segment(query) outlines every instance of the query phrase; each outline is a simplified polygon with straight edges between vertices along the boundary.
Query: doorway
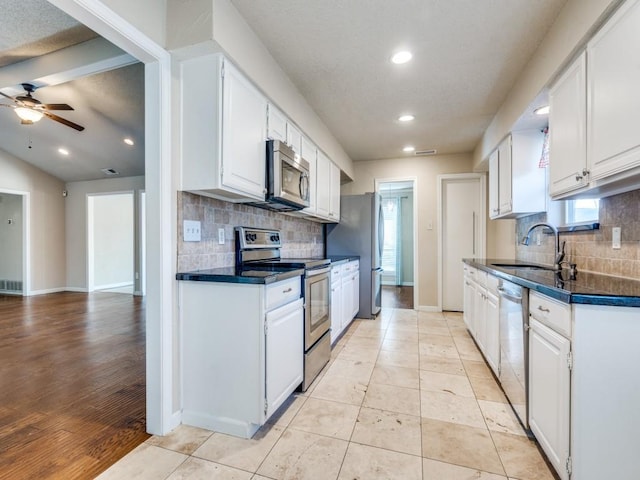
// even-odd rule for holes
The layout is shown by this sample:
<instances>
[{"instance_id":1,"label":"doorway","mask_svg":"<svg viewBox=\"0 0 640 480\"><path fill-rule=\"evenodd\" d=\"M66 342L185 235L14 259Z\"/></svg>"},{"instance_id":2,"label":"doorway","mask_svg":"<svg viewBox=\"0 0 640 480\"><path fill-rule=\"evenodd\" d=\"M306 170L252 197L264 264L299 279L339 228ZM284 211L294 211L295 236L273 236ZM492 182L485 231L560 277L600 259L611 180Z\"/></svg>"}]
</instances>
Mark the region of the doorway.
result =
<instances>
[{"instance_id":1,"label":"doorway","mask_svg":"<svg viewBox=\"0 0 640 480\"><path fill-rule=\"evenodd\" d=\"M440 234L438 238L438 293L439 309L446 311L463 311L463 293L462 258L485 258L485 232L486 218L485 195L485 176L481 174L452 174L438 176L438 226Z\"/></svg>"},{"instance_id":2,"label":"doorway","mask_svg":"<svg viewBox=\"0 0 640 480\"><path fill-rule=\"evenodd\" d=\"M0 295L26 295L28 282L27 257L28 249L27 238L28 216L28 193L3 190L0 194Z\"/></svg>"},{"instance_id":3,"label":"doorway","mask_svg":"<svg viewBox=\"0 0 640 480\"><path fill-rule=\"evenodd\" d=\"M384 179L376 180L376 190L380 195L384 221L384 239L381 265L384 271L382 277L382 305L387 307L414 309L416 293L415 282L416 275L415 222L415 178L405 179Z\"/></svg>"}]
</instances>

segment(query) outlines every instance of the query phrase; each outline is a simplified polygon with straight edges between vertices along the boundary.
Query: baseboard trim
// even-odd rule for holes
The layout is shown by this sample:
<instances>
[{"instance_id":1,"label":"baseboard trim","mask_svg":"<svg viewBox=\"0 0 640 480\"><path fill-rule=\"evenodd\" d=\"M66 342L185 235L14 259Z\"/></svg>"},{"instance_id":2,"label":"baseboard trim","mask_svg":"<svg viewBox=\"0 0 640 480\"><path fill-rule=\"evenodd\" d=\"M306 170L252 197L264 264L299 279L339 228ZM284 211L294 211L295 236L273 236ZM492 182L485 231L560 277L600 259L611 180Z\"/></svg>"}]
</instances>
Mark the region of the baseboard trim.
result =
<instances>
[{"instance_id":1,"label":"baseboard trim","mask_svg":"<svg viewBox=\"0 0 640 480\"><path fill-rule=\"evenodd\" d=\"M66 287L59 287L57 288L46 289L38 290L34 290L30 291L25 295L28 296L34 296L41 295L45 294L58 293L66 291L74 291Z\"/></svg>"},{"instance_id":2,"label":"baseboard trim","mask_svg":"<svg viewBox=\"0 0 640 480\"><path fill-rule=\"evenodd\" d=\"M441 308L440 308L437 306L417 306L419 307L415 310L426 312L434 312L439 313L437 312L442 312Z\"/></svg>"},{"instance_id":3,"label":"baseboard trim","mask_svg":"<svg viewBox=\"0 0 640 480\"><path fill-rule=\"evenodd\" d=\"M121 283L116 283L104 285L96 285L94 286L94 290L105 290L109 289L125 287L134 286L134 282L119 282Z\"/></svg>"},{"instance_id":4,"label":"baseboard trim","mask_svg":"<svg viewBox=\"0 0 640 480\"><path fill-rule=\"evenodd\" d=\"M87 288L79 287L67 287L63 290L66 291L82 293L89 293Z\"/></svg>"},{"instance_id":5,"label":"baseboard trim","mask_svg":"<svg viewBox=\"0 0 640 480\"><path fill-rule=\"evenodd\" d=\"M402 286L414 286L414 282L404 282L403 281Z\"/></svg>"}]
</instances>

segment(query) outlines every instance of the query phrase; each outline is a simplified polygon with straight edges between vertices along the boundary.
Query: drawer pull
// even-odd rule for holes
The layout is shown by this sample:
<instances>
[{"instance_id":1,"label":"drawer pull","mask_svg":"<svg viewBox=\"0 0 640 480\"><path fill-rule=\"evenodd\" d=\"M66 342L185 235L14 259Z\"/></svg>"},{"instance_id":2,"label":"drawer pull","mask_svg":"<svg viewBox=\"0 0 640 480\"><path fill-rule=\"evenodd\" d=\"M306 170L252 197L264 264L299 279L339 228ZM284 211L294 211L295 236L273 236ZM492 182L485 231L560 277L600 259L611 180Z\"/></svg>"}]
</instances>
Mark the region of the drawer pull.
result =
<instances>
[{"instance_id":1,"label":"drawer pull","mask_svg":"<svg viewBox=\"0 0 640 480\"><path fill-rule=\"evenodd\" d=\"M292 291L292 287L287 288L289 289L283 290L282 294L283 293L284 294L288 293Z\"/></svg>"},{"instance_id":2,"label":"drawer pull","mask_svg":"<svg viewBox=\"0 0 640 480\"><path fill-rule=\"evenodd\" d=\"M538 307L539 312L540 311L546 313L550 313L550 310L541 306L540 304Z\"/></svg>"}]
</instances>

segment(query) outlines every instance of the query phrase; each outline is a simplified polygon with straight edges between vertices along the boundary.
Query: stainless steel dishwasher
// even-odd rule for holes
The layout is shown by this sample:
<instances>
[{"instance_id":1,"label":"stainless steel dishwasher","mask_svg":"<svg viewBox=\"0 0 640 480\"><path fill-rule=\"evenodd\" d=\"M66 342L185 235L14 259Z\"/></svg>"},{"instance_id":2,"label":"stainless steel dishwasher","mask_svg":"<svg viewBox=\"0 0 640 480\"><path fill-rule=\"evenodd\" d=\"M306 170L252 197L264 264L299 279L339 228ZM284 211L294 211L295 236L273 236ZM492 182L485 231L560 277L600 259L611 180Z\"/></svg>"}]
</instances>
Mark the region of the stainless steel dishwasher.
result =
<instances>
[{"instance_id":1,"label":"stainless steel dishwasher","mask_svg":"<svg viewBox=\"0 0 640 480\"><path fill-rule=\"evenodd\" d=\"M499 308L500 330L500 373L499 377L501 385L508 399L520 421L527 431L529 432L528 417L528 317L529 289L501 279L497 290L500 296Z\"/></svg>"}]
</instances>

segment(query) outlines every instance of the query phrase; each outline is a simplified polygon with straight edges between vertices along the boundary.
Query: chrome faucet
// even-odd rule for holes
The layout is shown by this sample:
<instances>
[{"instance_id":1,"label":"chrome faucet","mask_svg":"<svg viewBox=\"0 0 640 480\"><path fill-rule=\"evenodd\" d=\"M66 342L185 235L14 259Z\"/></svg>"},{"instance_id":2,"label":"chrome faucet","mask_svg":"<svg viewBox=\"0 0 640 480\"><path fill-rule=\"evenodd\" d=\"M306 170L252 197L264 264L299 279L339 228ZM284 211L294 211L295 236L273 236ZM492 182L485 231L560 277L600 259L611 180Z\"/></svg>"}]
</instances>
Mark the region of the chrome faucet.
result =
<instances>
[{"instance_id":1,"label":"chrome faucet","mask_svg":"<svg viewBox=\"0 0 640 480\"><path fill-rule=\"evenodd\" d=\"M564 248L566 243L564 241L562 245L562 249L560 246L559 233L557 228L550 224L541 222L533 225L528 229L527 234L523 238L521 244L525 245L529 245L530 238L529 237L531 233L535 228L540 227L545 227L549 228L553 231L555 238L555 259L554 268L557 272L562 270L561 264L565 256Z\"/></svg>"}]
</instances>

